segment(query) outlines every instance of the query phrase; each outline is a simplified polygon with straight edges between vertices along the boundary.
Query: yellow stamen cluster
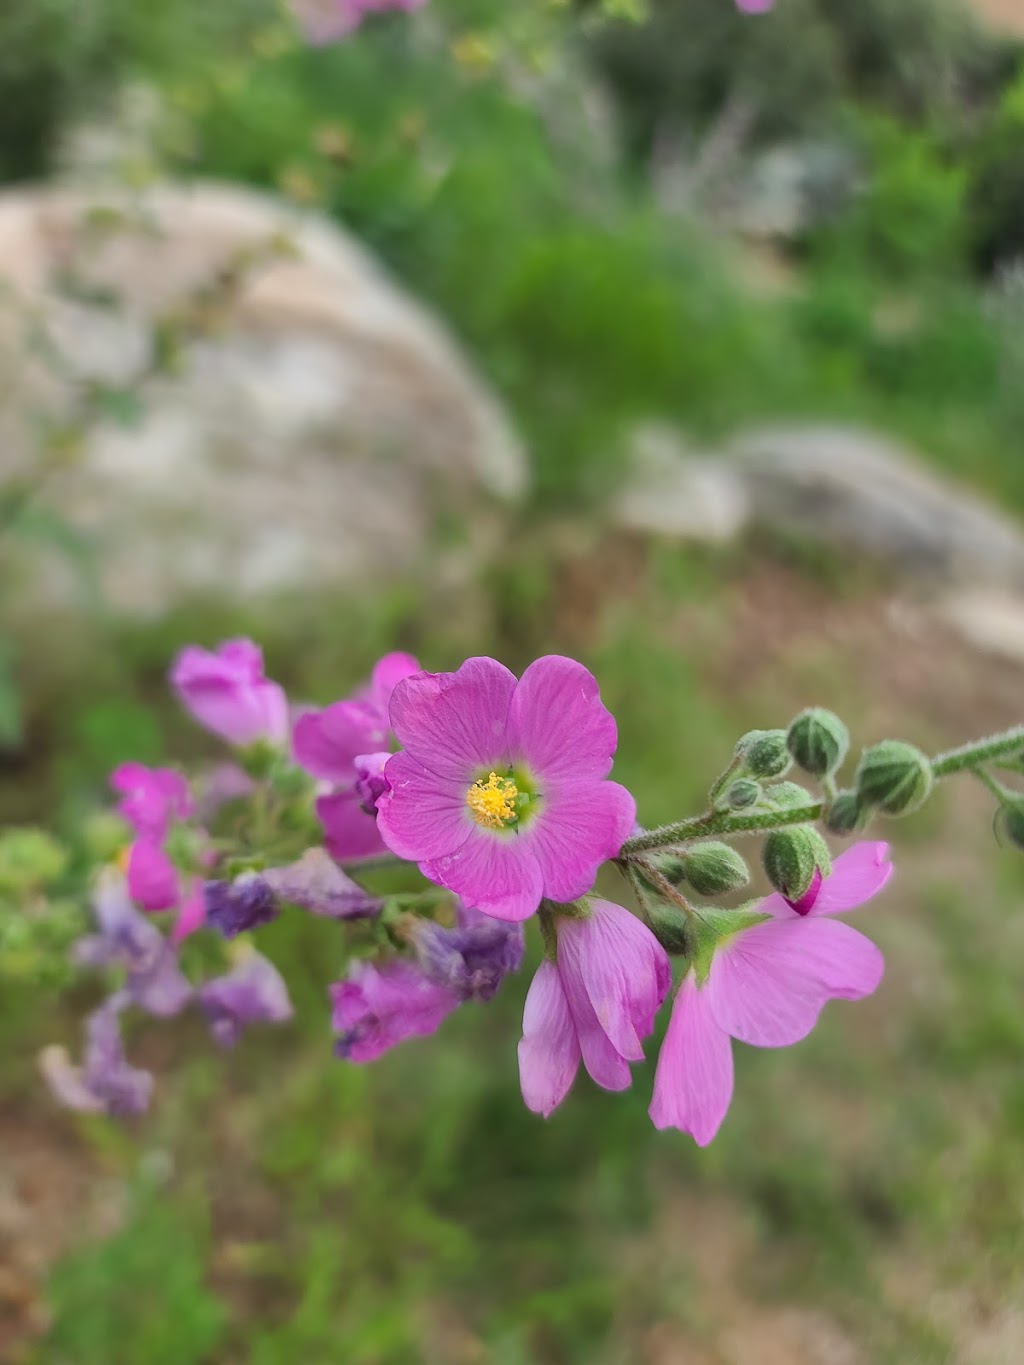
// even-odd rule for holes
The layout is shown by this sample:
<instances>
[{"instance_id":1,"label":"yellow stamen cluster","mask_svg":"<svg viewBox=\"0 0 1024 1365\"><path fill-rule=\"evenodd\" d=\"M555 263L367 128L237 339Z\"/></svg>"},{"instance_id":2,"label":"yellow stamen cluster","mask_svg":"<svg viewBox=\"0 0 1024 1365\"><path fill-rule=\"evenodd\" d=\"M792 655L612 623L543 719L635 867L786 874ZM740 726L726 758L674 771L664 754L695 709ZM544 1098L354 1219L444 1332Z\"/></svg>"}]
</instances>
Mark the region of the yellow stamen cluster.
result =
<instances>
[{"instance_id":1,"label":"yellow stamen cluster","mask_svg":"<svg viewBox=\"0 0 1024 1365\"><path fill-rule=\"evenodd\" d=\"M516 801L519 794L515 782L510 778L501 777L492 771L486 780L478 780L466 793L466 803L477 823L486 828L500 830L517 818Z\"/></svg>"}]
</instances>

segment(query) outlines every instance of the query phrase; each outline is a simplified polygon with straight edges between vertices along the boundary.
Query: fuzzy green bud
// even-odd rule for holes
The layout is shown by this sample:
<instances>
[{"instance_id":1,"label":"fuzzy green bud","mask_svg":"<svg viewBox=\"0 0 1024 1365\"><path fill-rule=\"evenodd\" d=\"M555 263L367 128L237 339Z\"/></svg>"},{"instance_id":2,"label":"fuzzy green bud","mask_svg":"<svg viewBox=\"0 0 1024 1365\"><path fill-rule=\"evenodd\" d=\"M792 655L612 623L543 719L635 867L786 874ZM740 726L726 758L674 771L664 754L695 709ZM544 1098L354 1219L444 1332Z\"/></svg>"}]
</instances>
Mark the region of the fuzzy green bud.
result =
<instances>
[{"instance_id":1,"label":"fuzzy green bud","mask_svg":"<svg viewBox=\"0 0 1024 1365\"><path fill-rule=\"evenodd\" d=\"M817 873L827 877L831 870L831 859L827 846L818 832L810 826L798 826L771 832L766 838L762 854L764 869L773 887L790 902L797 902L809 891Z\"/></svg>"},{"instance_id":2,"label":"fuzzy green bud","mask_svg":"<svg viewBox=\"0 0 1024 1365\"><path fill-rule=\"evenodd\" d=\"M708 842L699 845L682 857L683 873L688 884L700 895L713 897L723 895L746 886L751 878L743 857L730 845L719 842Z\"/></svg>"},{"instance_id":3,"label":"fuzzy green bud","mask_svg":"<svg viewBox=\"0 0 1024 1365\"><path fill-rule=\"evenodd\" d=\"M887 814L895 816L911 813L922 805L931 793L934 780L931 765L927 757L916 747L902 741L886 740L864 751L856 773L857 795L866 806L877 806Z\"/></svg>"},{"instance_id":4,"label":"fuzzy green bud","mask_svg":"<svg viewBox=\"0 0 1024 1365\"><path fill-rule=\"evenodd\" d=\"M787 781L774 784L767 788L765 795L766 802L780 809L795 809L815 804L815 798L806 788L796 783Z\"/></svg>"},{"instance_id":5,"label":"fuzzy green bud","mask_svg":"<svg viewBox=\"0 0 1024 1365\"><path fill-rule=\"evenodd\" d=\"M1012 798L1007 800L1001 805L998 816L999 828L1006 837L1016 848L1024 850L1024 798Z\"/></svg>"},{"instance_id":6,"label":"fuzzy green bud","mask_svg":"<svg viewBox=\"0 0 1024 1365\"><path fill-rule=\"evenodd\" d=\"M750 774L757 778L769 779L783 776L791 766L792 760L787 747L787 737L785 732L780 729L766 731L752 732L741 741L742 746L741 755Z\"/></svg>"},{"instance_id":7,"label":"fuzzy green bud","mask_svg":"<svg viewBox=\"0 0 1024 1365\"><path fill-rule=\"evenodd\" d=\"M833 712L820 708L808 708L793 720L787 733L787 746L792 757L801 768L818 778L832 774L844 762L849 746L849 733L842 721Z\"/></svg>"},{"instance_id":8,"label":"fuzzy green bud","mask_svg":"<svg viewBox=\"0 0 1024 1365\"><path fill-rule=\"evenodd\" d=\"M856 791L846 790L837 794L827 811L824 823L829 832L841 836L847 836L857 831L866 822L867 812Z\"/></svg>"},{"instance_id":9,"label":"fuzzy green bud","mask_svg":"<svg viewBox=\"0 0 1024 1365\"><path fill-rule=\"evenodd\" d=\"M728 805L734 809L743 809L755 805L761 796L761 787L757 781L747 778L740 778L729 785L724 796Z\"/></svg>"},{"instance_id":10,"label":"fuzzy green bud","mask_svg":"<svg viewBox=\"0 0 1024 1365\"><path fill-rule=\"evenodd\" d=\"M650 911L649 922L652 931L664 949L671 955L687 955L693 950L693 937L689 917L679 907L662 904L653 907Z\"/></svg>"}]
</instances>

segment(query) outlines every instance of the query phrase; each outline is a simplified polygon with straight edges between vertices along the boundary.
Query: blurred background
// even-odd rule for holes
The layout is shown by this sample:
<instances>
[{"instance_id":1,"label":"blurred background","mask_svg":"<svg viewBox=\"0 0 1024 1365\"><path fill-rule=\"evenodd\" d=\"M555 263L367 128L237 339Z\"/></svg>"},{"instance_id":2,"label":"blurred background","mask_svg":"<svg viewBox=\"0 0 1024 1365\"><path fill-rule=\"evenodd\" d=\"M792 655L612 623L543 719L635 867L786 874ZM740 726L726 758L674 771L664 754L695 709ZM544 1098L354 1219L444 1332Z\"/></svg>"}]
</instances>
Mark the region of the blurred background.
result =
<instances>
[{"instance_id":1,"label":"blurred background","mask_svg":"<svg viewBox=\"0 0 1024 1365\"><path fill-rule=\"evenodd\" d=\"M739 1049L737 1100L709 1150L648 1124L651 1065L625 1097L602 1094L585 1079L546 1125L522 1109L514 1060L526 976L366 1070L331 1060L325 988L335 953L329 924L282 919L260 941L290 980L299 1021L215 1056L198 1021L138 1025L131 1055L159 1076L152 1114L127 1126L60 1113L43 1090L33 1058L46 1042L71 1045L99 987L16 950L15 919L42 898L79 915L114 763L198 760L215 748L169 701L165 667L180 645L251 632L292 697L325 703L347 693L385 649L409 649L435 670L490 652L516 669L546 650L574 654L594 669L621 728L617 775L637 793L645 824L694 812L739 734L817 702L838 709L863 743L894 734L938 748L1021 720L1024 661L1024 5L1015 0L778 0L772 13L744 17L729 1L433 0L418 13L375 16L344 42L316 47L275 0L4 0L0 20L0 744L0 894L9 927L0 999L0 1359L55 1365L895 1365L1017 1365L1024 1357L1024 867L992 842L986 794L961 782L896 830L898 880L861 924L887 951L887 980L868 1003L830 1006L811 1040L781 1053ZM49 830L46 856L24 872L23 827Z\"/></svg>"}]
</instances>

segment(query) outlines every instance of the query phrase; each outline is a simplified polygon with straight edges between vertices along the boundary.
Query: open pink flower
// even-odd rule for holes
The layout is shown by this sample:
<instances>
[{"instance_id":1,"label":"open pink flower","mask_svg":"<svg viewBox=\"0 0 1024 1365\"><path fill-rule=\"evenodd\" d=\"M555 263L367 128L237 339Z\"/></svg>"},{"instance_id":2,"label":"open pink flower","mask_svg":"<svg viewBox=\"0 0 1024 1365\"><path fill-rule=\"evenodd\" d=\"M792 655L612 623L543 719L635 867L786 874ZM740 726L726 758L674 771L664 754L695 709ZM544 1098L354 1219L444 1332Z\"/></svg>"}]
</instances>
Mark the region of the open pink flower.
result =
<instances>
[{"instance_id":1,"label":"open pink flower","mask_svg":"<svg viewBox=\"0 0 1024 1365\"><path fill-rule=\"evenodd\" d=\"M401 680L420 671L418 660L404 653L390 653L375 665L369 684L351 697L319 710L308 710L294 723L293 748L296 761L314 777L333 784L333 789L318 798L316 806L328 849L338 861L351 862L384 852L372 804L384 786L377 776L382 770L391 736L389 706L394 689Z\"/></svg>"},{"instance_id":2,"label":"open pink flower","mask_svg":"<svg viewBox=\"0 0 1024 1365\"><path fill-rule=\"evenodd\" d=\"M249 639L234 639L222 643L213 653L197 646L188 646L179 653L171 668L170 680L181 701L201 725L233 745L246 746L262 739L279 746L287 739L289 724L288 704L283 688L265 677L262 651Z\"/></svg>"},{"instance_id":3,"label":"open pink flower","mask_svg":"<svg viewBox=\"0 0 1024 1365\"><path fill-rule=\"evenodd\" d=\"M593 1080L607 1090L624 1090L631 1082L629 1062L643 1060L642 1039L650 1034L657 1013L671 985L671 968L667 954L646 926L624 908L608 901L594 900L587 918L560 917L557 922L557 961L545 959L537 970L525 1002L522 1040L518 1050L522 1093L527 1108L546 1117L561 1103L575 1079L581 1058Z\"/></svg>"},{"instance_id":4,"label":"open pink flower","mask_svg":"<svg viewBox=\"0 0 1024 1365\"><path fill-rule=\"evenodd\" d=\"M732 1038L759 1047L783 1047L800 1041L812 1030L824 1005L831 999L860 999L875 991L885 966L881 951L865 936L831 917L871 900L887 884L892 872L886 843L862 842L837 858L831 875L821 882L814 904L797 913L778 894L768 898L757 908L772 917L719 942L706 981L699 983L692 971L681 982L658 1063L650 1114L656 1128L675 1127L692 1135L699 1146L706 1146L716 1134L731 1102L733 1086Z\"/></svg>"},{"instance_id":5,"label":"open pink flower","mask_svg":"<svg viewBox=\"0 0 1024 1365\"><path fill-rule=\"evenodd\" d=\"M453 674L420 674L398 683L391 704L391 722L403 750L388 761L385 774L389 787L378 801L378 826L385 843L397 856L417 861L424 875L461 896L467 904L499 918L522 921L534 912L543 897L568 903L589 891L600 863L615 856L633 828L636 804L627 790L607 779L617 741L615 720L602 704L595 678L580 664L567 658L549 655L530 664L519 681L505 666L490 658L470 658Z\"/></svg>"}]
</instances>

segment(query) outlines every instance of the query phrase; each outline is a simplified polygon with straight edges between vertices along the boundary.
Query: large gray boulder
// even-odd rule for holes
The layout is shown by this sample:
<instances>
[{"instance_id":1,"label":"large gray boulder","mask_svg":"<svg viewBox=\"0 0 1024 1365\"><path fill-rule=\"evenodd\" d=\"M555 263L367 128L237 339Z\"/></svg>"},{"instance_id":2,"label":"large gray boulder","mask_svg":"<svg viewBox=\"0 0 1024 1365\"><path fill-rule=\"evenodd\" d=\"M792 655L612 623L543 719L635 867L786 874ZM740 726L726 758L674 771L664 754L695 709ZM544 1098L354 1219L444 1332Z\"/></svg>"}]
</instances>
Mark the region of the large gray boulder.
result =
<instances>
[{"instance_id":1,"label":"large gray boulder","mask_svg":"<svg viewBox=\"0 0 1024 1365\"><path fill-rule=\"evenodd\" d=\"M72 188L34 188L0 195L0 487L44 471L38 426L65 415L77 423L85 384L138 388L142 406L133 423L89 417L81 447L46 477L45 509L96 551L100 583L110 605L143 614L162 611L186 595L210 591L246 599L280 590L363 584L440 562L429 554L439 525L466 527L462 554L490 539L502 503L523 494L528 461L501 408L437 320L393 283L366 250L330 222L255 193L219 184L163 185L137 195ZM0 573L48 602L67 600L67 570L53 558L0 549ZM154 372L140 386L156 331L183 308L191 319L178 373Z\"/></svg>"}]
</instances>

